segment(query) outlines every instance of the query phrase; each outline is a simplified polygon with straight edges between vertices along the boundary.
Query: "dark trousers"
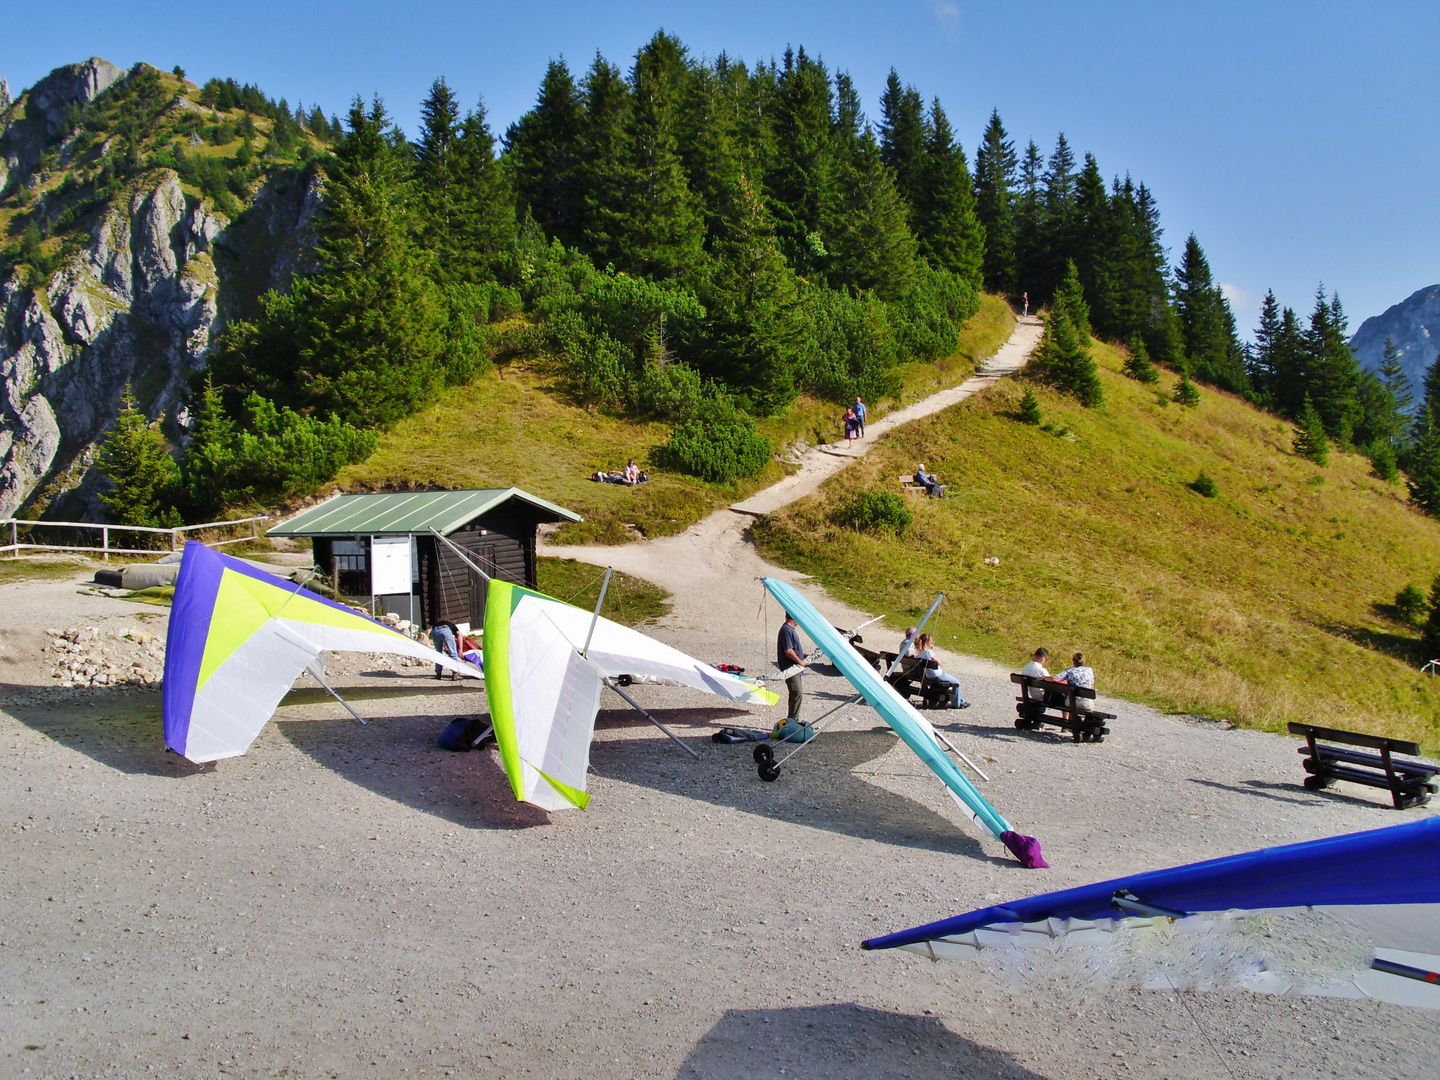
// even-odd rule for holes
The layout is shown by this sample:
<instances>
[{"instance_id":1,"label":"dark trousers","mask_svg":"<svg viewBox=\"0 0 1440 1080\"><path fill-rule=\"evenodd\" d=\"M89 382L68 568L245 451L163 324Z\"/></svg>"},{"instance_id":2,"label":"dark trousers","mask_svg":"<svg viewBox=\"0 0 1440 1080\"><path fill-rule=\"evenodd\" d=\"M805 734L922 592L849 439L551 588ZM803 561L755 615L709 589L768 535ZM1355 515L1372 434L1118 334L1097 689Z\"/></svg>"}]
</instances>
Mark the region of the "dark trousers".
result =
<instances>
[{"instance_id":1,"label":"dark trousers","mask_svg":"<svg viewBox=\"0 0 1440 1080\"><path fill-rule=\"evenodd\" d=\"M800 711L804 696L803 683L803 674L796 674L785 680L789 696L787 718L800 721Z\"/></svg>"}]
</instances>

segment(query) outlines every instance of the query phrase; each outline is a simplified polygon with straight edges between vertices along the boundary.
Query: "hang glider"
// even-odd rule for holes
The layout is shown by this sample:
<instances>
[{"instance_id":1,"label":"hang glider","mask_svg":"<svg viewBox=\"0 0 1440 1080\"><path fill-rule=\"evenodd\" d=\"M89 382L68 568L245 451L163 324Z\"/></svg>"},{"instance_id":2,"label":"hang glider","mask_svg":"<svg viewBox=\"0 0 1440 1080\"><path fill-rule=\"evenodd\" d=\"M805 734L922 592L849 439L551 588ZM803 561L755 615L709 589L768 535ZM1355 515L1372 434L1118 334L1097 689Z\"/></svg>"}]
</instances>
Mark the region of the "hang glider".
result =
<instances>
[{"instance_id":1,"label":"hang glider","mask_svg":"<svg viewBox=\"0 0 1440 1080\"><path fill-rule=\"evenodd\" d=\"M1054 976L1058 967L1084 978L1151 989L1203 989L1236 984L1260 993L1369 997L1396 1004L1440 1009L1440 818L1431 817L1409 824L1251 852L1018 900L862 942L865 949L903 948L934 958L981 960L992 950L1006 950L1017 964L1030 963L1036 974Z\"/></svg>"},{"instance_id":2,"label":"hang glider","mask_svg":"<svg viewBox=\"0 0 1440 1080\"><path fill-rule=\"evenodd\" d=\"M1038 840L1016 833L1007 821L987 802L947 756L935 728L872 669L845 638L792 586L772 578L763 578L764 587L796 621L815 644L900 737L940 779L962 810L980 827L1005 846L1026 868L1046 868Z\"/></svg>"},{"instance_id":3,"label":"hang glider","mask_svg":"<svg viewBox=\"0 0 1440 1080\"><path fill-rule=\"evenodd\" d=\"M456 661L364 615L192 540L185 547L169 620L163 690L164 737L168 748L197 763L240 755L247 750L301 672L309 668L324 685L321 657L324 651L360 651L409 656L439 664L464 676L480 678L476 667Z\"/></svg>"},{"instance_id":4,"label":"hang glider","mask_svg":"<svg viewBox=\"0 0 1440 1080\"><path fill-rule=\"evenodd\" d=\"M774 705L779 696L754 682L718 670L634 630L513 583L492 579L488 585L483 657L488 699L502 761L516 797L551 811L584 806L590 801L586 788L590 745L603 687L618 689L620 681L653 681L689 687L744 703Z\"/></svg>"}]
</instances>

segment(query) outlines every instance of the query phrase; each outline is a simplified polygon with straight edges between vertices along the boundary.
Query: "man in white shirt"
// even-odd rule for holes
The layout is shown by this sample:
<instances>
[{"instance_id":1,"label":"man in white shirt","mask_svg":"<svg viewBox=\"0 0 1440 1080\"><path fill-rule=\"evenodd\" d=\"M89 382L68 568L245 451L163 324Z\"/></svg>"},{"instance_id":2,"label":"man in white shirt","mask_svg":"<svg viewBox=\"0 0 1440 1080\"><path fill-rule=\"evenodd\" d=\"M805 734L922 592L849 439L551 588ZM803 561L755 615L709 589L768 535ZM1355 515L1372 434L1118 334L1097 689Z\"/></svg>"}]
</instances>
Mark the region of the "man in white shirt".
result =
<instances>
[{"instance_id":1,"label":"man in white shirt","mask_svg":"<svg viewBox=\"0 0 1440 1080\"><path fill-rule=\"evenodd\" d=\"M1044 663L1048 658L1048 650L1041 646L1035 651L1031 660L1022 669L1020 674L1033 678L1050 679L1050 674ZM1035 701L1044 701L1045 693L1037 687L1027 687L1026 696Z\"/></svg>"}]
</instances>

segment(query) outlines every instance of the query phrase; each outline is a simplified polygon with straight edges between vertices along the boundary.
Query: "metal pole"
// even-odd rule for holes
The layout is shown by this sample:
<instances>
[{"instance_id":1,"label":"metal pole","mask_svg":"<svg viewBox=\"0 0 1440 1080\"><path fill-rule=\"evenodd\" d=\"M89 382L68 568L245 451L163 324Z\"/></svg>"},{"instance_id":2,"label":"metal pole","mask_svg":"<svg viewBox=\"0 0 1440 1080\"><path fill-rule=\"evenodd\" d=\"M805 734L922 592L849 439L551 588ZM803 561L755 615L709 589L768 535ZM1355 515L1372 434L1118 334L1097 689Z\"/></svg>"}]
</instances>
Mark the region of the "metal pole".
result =
<instances>
[{"instance_id":1,"label":"metal pole","mask_svg":"<svg viewBox=\"0 0 1440 1080\"><path fill-rule=\"evenodd\" d=\"M599 615L613 571L613 567L607 567L595 608L585 645L581 652L582 657L588 657L588 649L593 638L593 634L599 619Z\"/></svg>"},{"instance_id":2,"label":"metal pole","mask_svg":"<svg viewBox=\"0 0 1440 1080\"><path fill-rule=\"evenodd\" d=\"M109 531L108 527L102 527L102 561L108 561L109 549Z\"/></svg>"},{"instance_id":3,"label":"metal pole","mask_svg":"<svg viewBox=\"0 0 1440 1080\"><path fill-rule=\"evenodd\" d=\"M344 700L326 681L317 674L313 668L309 668L310 672L321 684L346 710L356 720L363 725L368 726L367 722L357 713Z\"/></svg>"},{"instance_id":4,"label":"metal pole","mask_svg":"<svg viewBox=\"0 0 1440 1080\"><path fill-rule=\"evenodd\" d=\"M821 726L829 717L836 713L853 706L861 700L864 695L858 693L853 697L809 724L816 734L811 739L803 741L793 750L783 758L774 763L772 767L777 769L801 750L805 746L816 739Z\"/></svg>"},{"instance_id":5,"label":"metal pole","mask_svg":"<svg viewBox=\"0 0 1440 1080\"><path fill-rule=\"evenodd\" d=\"M473 570L481 575L487 582L492 580L492 576L480 568L467 554L464 550L431 527L430 531L433 536L447 545Z\"/></svg>"},{"instance_id":6,"label":"metal pole","mask_svg":"<svg viewBox=\"0 0 1440 1080\"><path fill-rule=\"evenodd\" d=\"M902 644L901 654L897 656L896 660L885 674L887 680L898 669L904 658L903 654L911 643L919 637L921 631L935 610L943 600L945 595L942 591L936 598L917 627L914 636L908 636Z\"/></svg>"},{"instance_id":7,"label":"metal pole","mask_svg":"<svg viewBox=\"0 0 1440 1080\"><path fill-rule=\"evenodd\" d=\"M653 717L611 679L607 677L604 681L606 685L620 696L643 716L695 759L699 760L700 755L684 742L664 725Z\"/></svg>"}]
</instances>

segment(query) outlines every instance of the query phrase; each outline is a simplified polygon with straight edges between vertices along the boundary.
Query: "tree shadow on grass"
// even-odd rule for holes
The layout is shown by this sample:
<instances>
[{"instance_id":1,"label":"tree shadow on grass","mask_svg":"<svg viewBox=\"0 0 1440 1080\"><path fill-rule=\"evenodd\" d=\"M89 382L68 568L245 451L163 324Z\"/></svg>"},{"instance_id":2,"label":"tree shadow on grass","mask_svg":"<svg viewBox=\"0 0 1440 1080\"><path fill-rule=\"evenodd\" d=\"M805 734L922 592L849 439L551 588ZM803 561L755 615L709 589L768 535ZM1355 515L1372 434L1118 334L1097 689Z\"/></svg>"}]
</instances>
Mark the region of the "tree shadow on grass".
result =
<instances>
[{"instance_id":1,"label":"tree shadow on grass","mask_svg":"<svg viewBox=\"0 0 1440 1080\"><path fill-rule=\"evenodd\" d=\"M1318 624L1318 628L1325 632L1357 645L1383 654L1417 669L1429 658L1424 656L1420 638L1414 634L1406 634L1366 627L1335 623Z\"/></svg>"},{"instance_id":2,"label":"tree shadow on grass","mask_svg":"<svg viewBox=\"0 0 1440 1080\"><path fill-rule=\"evenodd\" d=\"M752 755L755 743L727 745L687 740L701 755L698 762L653 737L597 740L591 751L592 770L604 777L766 817L788 825L799 825L898 846L951 853L1002 863L1010 860L989 857L964 823L944 816L856 775L854 770L880 758L897 744L888 728L869 731L824 732L805 746L774 783L760 780ZM655 718L677 730L700 723L716 723L710 716L731 710L654 709ZM648 725L635 713L604 710L596 727ZM779 759L794 747L771 743Z\"/></svg>"},{"instance_id":3,"label":"tree shadow on grass","mask_svg":"<svg viewBox=\"0 0 1440 1080\"><path fill-rule=\"evenodd\" d=\"M1046 1080L1021 1064L1010 1054L957 1035L937 1017L892 1013L851 1003L772 1009L728 1010L693 1048L676 1074L677 1080L748 1080L753 1077L794 1076L823 1076L830 1080L895 1080L902 1077L924 1080L963 1077L967 1080Z\"/></svg>"}]
</instances>

